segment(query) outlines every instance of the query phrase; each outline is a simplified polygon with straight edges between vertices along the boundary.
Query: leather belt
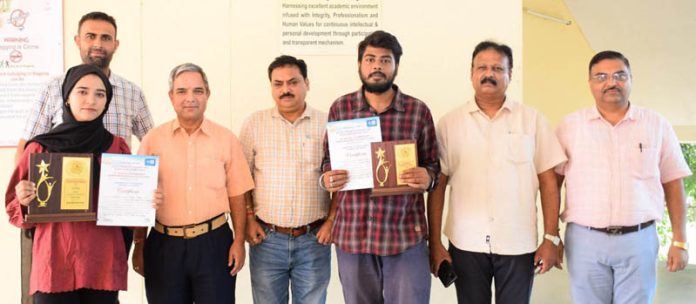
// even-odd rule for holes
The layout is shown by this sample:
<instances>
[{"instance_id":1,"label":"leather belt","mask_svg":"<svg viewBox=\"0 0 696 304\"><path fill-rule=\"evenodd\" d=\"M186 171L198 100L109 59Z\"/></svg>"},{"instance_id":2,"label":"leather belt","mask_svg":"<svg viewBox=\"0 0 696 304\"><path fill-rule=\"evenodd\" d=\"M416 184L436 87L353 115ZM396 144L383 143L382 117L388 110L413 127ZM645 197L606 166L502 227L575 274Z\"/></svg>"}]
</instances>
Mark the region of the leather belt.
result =
<instances>
[{"instance_id":1,"label":"leather belt","mask_svg":"<svg viewBox=\"0 0 696 304\"><path fill-rule=\"evenodd\" d=\"M257 221L271 230L281 233L289 235L294 237L298 237L308 233L314 229L320 226L324 223L325 219L320 219L309 224L297 227L291 228L286 227L282 227L267 223L263 221L259 218L257 218Z\"/></svg>"},{"instance_id":2,"label":"leather belt","mask_svg":"<svg viewBox=\"0 0 696 304\"><path fill-rule=\"evenodd\" d=\"M637 225L631 226L611 226L604 228L586 227L591 230L603 232L612 235L620 235L638 231L648 227L654 224L654 220L651 220Z\"/></svg>"},{"instance_id":3,"label":"leather belt","mask_svg":"<svg viewBox=\"0 0 696 304\"><path fill-rule=\"evenodd\" d=\"M159 232L167 235L177 237L181 237L185 239L191 239L207 233L216 229L222 226L227 223L226 213L223 213L209 220L200 223L188 225L180 226L166 226L160 223L161 222L156 222L154 229Z\"/></svg>"}]
</instances>

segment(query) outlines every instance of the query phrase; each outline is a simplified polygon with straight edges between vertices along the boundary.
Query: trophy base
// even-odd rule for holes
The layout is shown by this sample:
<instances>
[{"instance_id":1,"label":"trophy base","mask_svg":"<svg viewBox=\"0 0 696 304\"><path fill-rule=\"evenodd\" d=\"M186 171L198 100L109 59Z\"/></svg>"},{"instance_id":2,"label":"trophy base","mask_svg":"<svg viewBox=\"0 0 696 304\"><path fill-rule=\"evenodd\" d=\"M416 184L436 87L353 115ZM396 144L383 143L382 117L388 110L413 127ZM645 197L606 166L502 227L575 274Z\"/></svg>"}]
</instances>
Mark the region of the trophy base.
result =
<instances>
[{"instance_id":1,"label":"trophy base","mask_svg":"<svg viewBox=\"0 0 696 304\"><path fill-rule=\"evenodd\" d=\"M62 222L71 222L92 221L96 221L97 217L95 211L90 213L78 213L72 214L68 213L52 214L27 214L25 217L25 223L39 223Z\"/></svg>"},{"instance_id":2,"label":"trophy base","mask_svg":"<svg viewBox=\"0 0 696 304\"><path fill-rule=\"evenodd\" d=\"M372 197L376 197L396 195L411 194L418 193L422 193L424 190L416 188L413 188L409 186L396 186L398 187L380 188L373 188L371 195Z\"/></svg>"}]
</instances>

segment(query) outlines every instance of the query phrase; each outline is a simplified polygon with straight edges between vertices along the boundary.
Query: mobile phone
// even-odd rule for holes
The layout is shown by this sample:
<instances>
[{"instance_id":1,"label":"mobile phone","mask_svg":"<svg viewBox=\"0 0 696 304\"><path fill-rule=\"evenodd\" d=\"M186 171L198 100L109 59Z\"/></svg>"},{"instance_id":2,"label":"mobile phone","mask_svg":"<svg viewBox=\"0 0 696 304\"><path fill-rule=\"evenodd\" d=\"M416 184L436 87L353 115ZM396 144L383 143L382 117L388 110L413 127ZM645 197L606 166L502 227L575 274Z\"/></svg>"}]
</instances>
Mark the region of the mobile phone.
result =
<instances>
[{"instance_id":1,"label":"mobile phone","mask_svg":"<svg viewBox=\"0 0 696 304\"><path fill-rule=\"evenodd\" d=\"M457 276L451 264L447 260L443 260L440 264L440 265L438 269L438 276L444 286L444 287L448 287L457 280Z\"/></svg>"}]
</instances>

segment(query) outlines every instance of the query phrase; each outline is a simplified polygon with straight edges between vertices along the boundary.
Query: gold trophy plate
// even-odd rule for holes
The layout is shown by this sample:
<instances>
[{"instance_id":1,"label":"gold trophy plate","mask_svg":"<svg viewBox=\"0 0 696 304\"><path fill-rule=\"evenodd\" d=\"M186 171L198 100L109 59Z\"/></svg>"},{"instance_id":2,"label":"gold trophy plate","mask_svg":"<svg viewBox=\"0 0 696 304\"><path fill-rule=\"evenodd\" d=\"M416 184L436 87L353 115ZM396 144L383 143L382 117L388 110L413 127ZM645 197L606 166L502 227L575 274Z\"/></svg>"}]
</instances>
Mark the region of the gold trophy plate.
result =
<instances>
[{"instance_id":1,"label":"gold trophy plate","mask_svg":"<svg viewBox=\"0 0 696 304\"><path fill-rule=\"evenodd\" d=\"M29 180L36 184L36 198L29 205L24 220L29 223L56 222L89 221L96 220L96 213L93 200L93 183L92 176L93 154L55 153L35 153L30 155L29 170Z\"/></svg>"},{"instance_id":2,"label":"gold trophy plate","mask_svg":"<svg viewBox=\"0 0 696 304\"><path fill-rule=\"evenodd\" d=\"M371 143L371 149L374 186L372 192L372 196L381 196L396 195L412 193L422 193L423 189L412 188L399 179L399 174L405 170L418 166L416 142L413 140L403 140L398 141L375 142Z\"/></svg>"}]
</instances>

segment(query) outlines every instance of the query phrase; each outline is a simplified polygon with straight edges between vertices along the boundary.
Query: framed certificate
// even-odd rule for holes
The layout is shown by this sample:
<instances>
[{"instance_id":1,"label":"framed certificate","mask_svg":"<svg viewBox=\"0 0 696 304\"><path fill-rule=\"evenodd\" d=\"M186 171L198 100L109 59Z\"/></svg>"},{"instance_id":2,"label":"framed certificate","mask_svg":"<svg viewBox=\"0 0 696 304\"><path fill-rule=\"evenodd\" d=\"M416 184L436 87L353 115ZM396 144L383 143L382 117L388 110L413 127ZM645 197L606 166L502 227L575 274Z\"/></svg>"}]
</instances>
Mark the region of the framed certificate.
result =
<instances>
[{"instance_id":1,"label":"framed certificate","mask_svg":"<svg viewBox=\"0 0 696 304\"><path fill-rule=\"evenodd\" d=\"M89 221L96 221L96 215L93 198L93 182L92 178L93 164L93 154L55 153L36 153L30 155L29 170L29 180L36 185L36 198L29 204L27 213L24 220L29 223L56 222Z\"/></svg>"},{"instance_id":2,"label":"framed certificate","mask_svg":"<svg viewBox=\"0 0 696 304\"><path fill-rule=\"evenodd\" d=\"M400 173L411 168L417 167L418 161L416 143L414 140L405 140L401 141L397 141L375 142L371 143L371 150L373 177L373 185L372 196L378 196L397 195L411 193L422 193L423 189L414 188L410 187L399 178Z\"/></svg>"}]
</instances>

